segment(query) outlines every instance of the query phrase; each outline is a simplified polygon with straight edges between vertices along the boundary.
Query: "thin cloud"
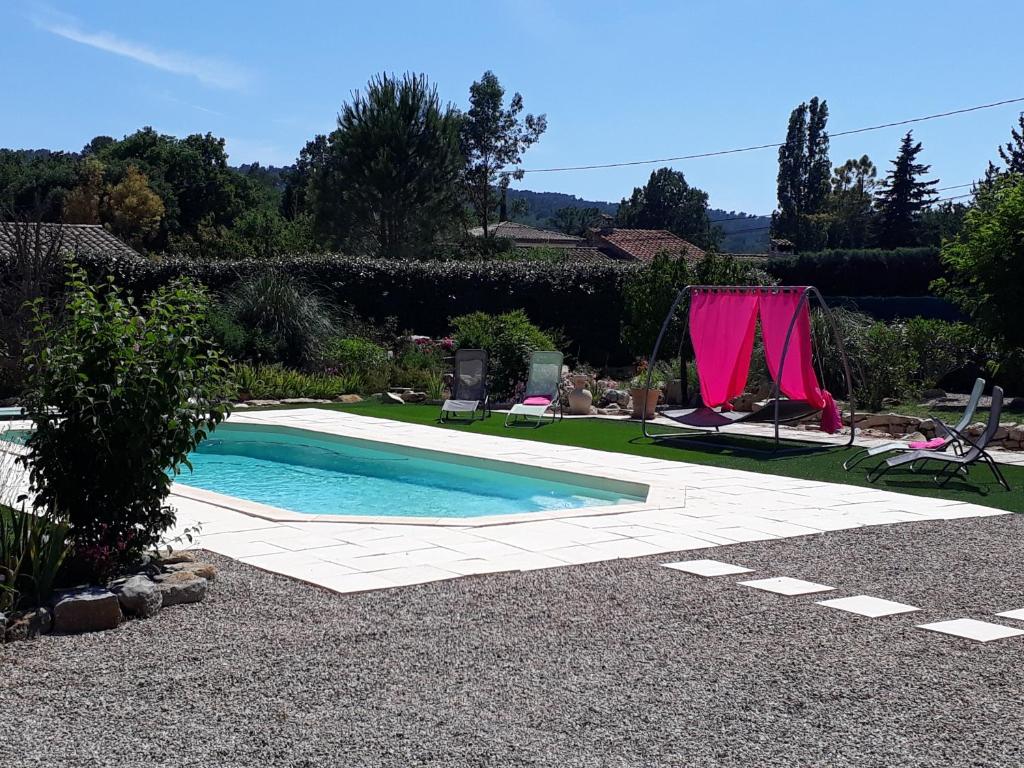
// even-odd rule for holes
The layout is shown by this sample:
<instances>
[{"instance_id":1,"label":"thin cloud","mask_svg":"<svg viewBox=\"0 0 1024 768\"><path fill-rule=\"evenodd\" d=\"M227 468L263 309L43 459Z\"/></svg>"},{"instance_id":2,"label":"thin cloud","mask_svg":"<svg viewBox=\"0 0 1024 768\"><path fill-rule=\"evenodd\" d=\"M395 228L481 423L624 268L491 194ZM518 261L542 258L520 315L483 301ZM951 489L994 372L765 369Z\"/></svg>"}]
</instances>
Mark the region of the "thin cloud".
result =
<instances>
[{"instance_id":1,"label":"thin cloud","mask_svg":"<svg viewBox=\"0 0 1024 768\"><path fill-rule=\"evenodd\" d=\"M107 32L90 32L83 29L72 19L62 18L58 20L35 19L37 26L53 34L80 44L127 58L170 73L191 77L208 86L230 90L243 90L251 80L245 70L232 63L218 59L171 51L160 51L143 44L128 40Z\"/></svg>"}]
</instances>

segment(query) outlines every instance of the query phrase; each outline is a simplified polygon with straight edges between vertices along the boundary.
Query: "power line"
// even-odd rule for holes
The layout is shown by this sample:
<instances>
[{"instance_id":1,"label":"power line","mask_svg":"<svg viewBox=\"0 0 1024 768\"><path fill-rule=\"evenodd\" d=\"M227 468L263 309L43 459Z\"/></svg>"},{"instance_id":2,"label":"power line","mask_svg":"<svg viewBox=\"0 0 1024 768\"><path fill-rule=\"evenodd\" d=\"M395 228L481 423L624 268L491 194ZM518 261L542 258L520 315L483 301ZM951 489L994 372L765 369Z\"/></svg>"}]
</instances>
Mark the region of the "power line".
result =
<instances>
[{"instance_id":1,"label":"power line","mask_svg":"<svg viewBox=\"0 0 1024 768\"><path fill-rule=\"evenodd\" d=\"M524 173L538 173L602 169L653 164L733 154L782 147L783 143L776 142L737 148L655 159L598 164L546 168L520 169ZM1015 103L1024 102L1024 96L980 105L896 121L828 134L830 138L857 134L953 116Z\"/></svg>"}]
</instances>

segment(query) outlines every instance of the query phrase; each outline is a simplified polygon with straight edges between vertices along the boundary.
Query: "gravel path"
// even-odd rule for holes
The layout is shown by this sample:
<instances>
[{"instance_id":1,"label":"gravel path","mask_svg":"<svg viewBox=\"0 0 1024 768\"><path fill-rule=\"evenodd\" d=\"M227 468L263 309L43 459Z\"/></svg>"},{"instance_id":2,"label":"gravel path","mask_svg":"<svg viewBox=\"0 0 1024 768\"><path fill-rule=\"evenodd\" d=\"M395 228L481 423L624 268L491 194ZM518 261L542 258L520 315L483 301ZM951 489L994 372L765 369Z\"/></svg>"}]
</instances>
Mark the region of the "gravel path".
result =
<instances>
[{"instance_id":1,"label":"gravel path","mask_svg":"<svg viewBox=\"0 0 1024 768\"><path fill-rule=\"evenodd\" d=\"M835 596L865 593L922 606L917 614L871 620L814 605L815 596L787 598L735 586L735 576L706 581L657 566L671 557L645 558L516 574L490 575L361 595L339 596L211 555L222 571L206 604L169 609L153 620L130 622L115 632L0 646L0 764L7 766L203 766L289 768L296 766L859 766L1004 766L1024 764L1023 638L982 645L913 628L918 623L1024 607L1024 563L1020 557L1024 518L1007 517L891 526L705 550L697 554L756 567L756 576L789 575L838 586Z\"/></svg>"}]
</instances>

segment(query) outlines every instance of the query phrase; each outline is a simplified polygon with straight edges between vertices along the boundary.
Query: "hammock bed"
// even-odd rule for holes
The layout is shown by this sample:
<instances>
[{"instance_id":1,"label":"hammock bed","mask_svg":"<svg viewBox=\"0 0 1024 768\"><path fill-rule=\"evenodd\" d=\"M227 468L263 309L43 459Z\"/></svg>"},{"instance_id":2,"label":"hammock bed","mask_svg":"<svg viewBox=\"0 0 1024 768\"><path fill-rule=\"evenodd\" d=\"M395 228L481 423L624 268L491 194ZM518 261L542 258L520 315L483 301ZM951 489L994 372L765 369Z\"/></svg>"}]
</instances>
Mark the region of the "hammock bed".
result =
<instances>
[{"instance_id":1,"label":"hammock bed","mask_svg":"<svg viewBox=\"0 0 1024 768\"><path fill-rule=\"evenodd\" d=\"M799 420L821 411L821 430L833 434L842 428L841 418L831 394L821 386L815 373L809 307L812 298L818 302L826 317L840 356L852 415L854 405L849 362L838 327L823 297L814 286L686 286L678 293L662 325L651 355L645 390L652 386L653 367L678 306L689 295L691 300L686 324L693 347L703 405L699 408L662 410L660 415L690 430L685 432L654 433L644 412L641 431L647 438L679 440L717 434L721 428L743 423L770 423L774 425L774 452L780 451L780 424ZM767 366L772 382L772 398L763 409L750 413L733 411L729 401L742 394L747 383L758 318L760 322ZM681 376L685 382L684 333L681 337L679 349ZM852 426L846 448L853 444L856 428Z\"/></svg>"}]
</instances>

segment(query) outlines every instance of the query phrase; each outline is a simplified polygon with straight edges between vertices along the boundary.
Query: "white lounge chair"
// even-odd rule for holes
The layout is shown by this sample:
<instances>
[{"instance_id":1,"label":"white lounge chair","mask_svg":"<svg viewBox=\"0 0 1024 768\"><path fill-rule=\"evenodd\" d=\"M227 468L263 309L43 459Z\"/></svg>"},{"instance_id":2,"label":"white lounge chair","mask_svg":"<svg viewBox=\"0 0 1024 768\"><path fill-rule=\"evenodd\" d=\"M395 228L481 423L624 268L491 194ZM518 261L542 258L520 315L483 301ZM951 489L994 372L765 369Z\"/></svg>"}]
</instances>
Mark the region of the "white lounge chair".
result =
<instances>
[{"instance_id":1,"label":"white lounge chair","mask_svg":"<svg viewBox=\"0 0 1024 768\"><path fill-rule=\"evenodd\" d=\"M531 355L528 378L522 401L514 405L506 416L505 427L532 422L534 427L539 427L545 420L550 410L550 420L553 424L555 417L562 418L561 391L561 382L563 359L562 353L554 351L534 351Z\"/></svg>"}]
</instances>

